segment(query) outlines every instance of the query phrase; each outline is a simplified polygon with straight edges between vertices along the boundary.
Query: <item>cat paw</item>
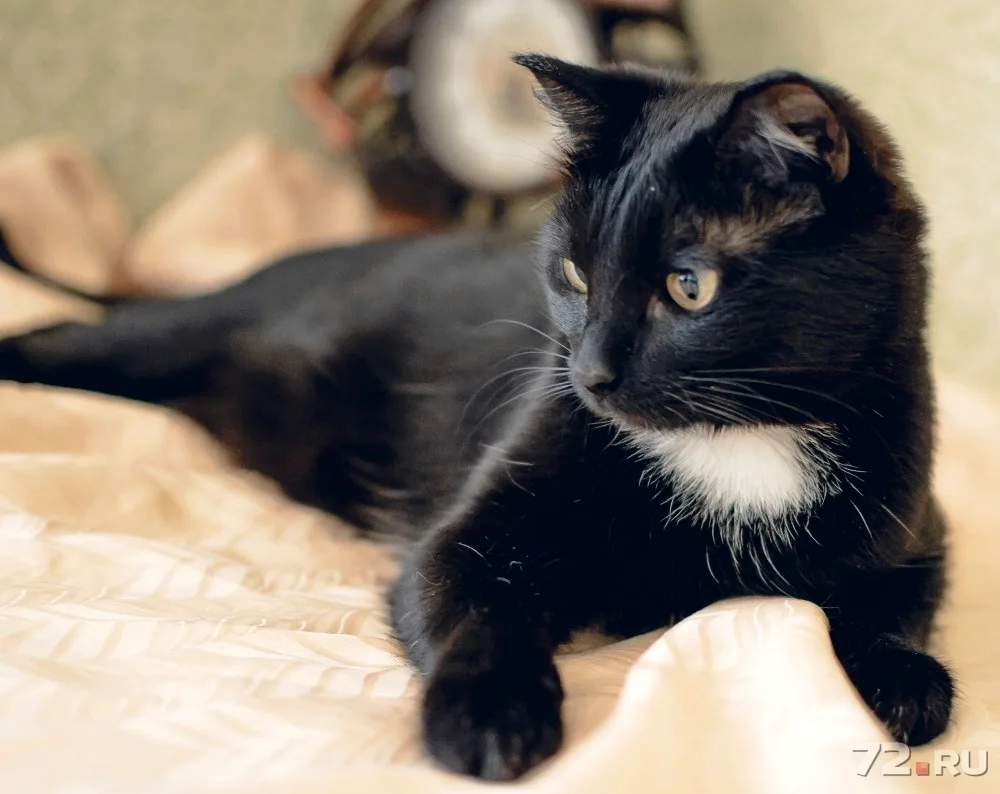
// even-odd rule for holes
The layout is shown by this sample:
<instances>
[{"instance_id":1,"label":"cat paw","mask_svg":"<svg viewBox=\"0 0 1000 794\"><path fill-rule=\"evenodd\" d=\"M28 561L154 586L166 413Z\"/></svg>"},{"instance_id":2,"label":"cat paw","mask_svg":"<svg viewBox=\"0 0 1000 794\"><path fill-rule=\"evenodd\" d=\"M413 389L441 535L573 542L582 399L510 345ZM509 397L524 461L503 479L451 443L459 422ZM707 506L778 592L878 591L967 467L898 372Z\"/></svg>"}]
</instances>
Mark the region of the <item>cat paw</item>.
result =
<instances>
[{"instance_id":1,"label":"cat paw","mask_svg":"<svg viewBox=\"0 0 1000 794\"><path fill-rule=\"evenodd\" d=\"M431 676L423 699L422 722L425 747L432 758L451 771L494 781L507 781L517 779L559 750L562 739L561 707L563 692L554 664L549 658L545 664L507 666L473 672L441 670Z\"/></svg>"},{"instance_id":2,"label":"cat paw","mask_svg":"<svg viewBox=\"0 0 1000 794\"><path fill-rule=\"evenodd\" d=\"M852 681L865 701L883 723L896 741L915 746L930 742L944 732L950 720L954 693L954 685L950 674L942 664L929 655L906 647L881 646L852 655L845 662L845 667Z\"/></svg>"}]
</instances>

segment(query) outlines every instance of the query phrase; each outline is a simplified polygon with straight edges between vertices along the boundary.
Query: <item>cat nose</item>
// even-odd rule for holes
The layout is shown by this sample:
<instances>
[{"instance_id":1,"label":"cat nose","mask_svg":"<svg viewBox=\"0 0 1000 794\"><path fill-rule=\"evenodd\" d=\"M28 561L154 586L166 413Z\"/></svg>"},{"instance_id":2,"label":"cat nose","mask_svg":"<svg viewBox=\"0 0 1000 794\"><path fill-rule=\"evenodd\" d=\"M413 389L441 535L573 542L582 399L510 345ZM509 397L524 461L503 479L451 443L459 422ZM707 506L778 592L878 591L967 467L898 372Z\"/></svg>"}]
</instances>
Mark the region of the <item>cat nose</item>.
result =
<instances>
[{"instance_id":1,"label":"cat nose","mask_svg":"<svg viewBox=\"0 0 1000 794\"><path fill-rule=\"evenodd\" d=\"M575 373L578 380L585 388L597 395L604 395L612 391L617 384L618 380L617 375L608 367L599 366L583 370L576 368Z\"/></svg>"},{"instance_id":2,"label":"cat nose","mask_svg":"<svg viewBox=\"0 0 1000 794\"><path fill-rule=\"evenodd\" d=\"M604 395L610 392L617 386L619 379L617 372L607 359L590 346L585 344L573 365L574 376L582 386L597 395Z\"/></svg>"}]
</instances>

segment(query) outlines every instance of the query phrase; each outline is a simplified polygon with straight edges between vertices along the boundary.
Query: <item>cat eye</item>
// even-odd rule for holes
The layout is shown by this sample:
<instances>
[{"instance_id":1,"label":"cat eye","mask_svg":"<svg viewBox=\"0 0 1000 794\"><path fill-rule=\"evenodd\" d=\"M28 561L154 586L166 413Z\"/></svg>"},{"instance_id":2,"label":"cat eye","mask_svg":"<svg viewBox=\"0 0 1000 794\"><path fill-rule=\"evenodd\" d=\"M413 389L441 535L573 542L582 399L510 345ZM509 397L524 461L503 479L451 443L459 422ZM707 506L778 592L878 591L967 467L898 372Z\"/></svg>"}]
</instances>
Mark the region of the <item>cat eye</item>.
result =
<instances>
[{"instance_id":1,"label":"cat eye","mask_svg":"<svg viewBox=\"0 0 1000 794\"><path fill-rule=\"evenodd\" d=\"M571 260L567 258L562 258L562 268L564 276L571 286L577 291L583 294L587 293L588 289L587 283L583 274Z\"/></svg>"},{"instance_id":2,"label":"cat eye","mask_svg":"<svg viewBox=\"0 0 1000 794\"><path fill-rule=\"evenodd\" d=\"M710 268L701 268L696 270L683 270L672 272L667 276L666 285L668 293L677 305L688 311L697 311L704 308L711 303L717 293L719 278L717 271Z\"/></svg>"}]
</instances>

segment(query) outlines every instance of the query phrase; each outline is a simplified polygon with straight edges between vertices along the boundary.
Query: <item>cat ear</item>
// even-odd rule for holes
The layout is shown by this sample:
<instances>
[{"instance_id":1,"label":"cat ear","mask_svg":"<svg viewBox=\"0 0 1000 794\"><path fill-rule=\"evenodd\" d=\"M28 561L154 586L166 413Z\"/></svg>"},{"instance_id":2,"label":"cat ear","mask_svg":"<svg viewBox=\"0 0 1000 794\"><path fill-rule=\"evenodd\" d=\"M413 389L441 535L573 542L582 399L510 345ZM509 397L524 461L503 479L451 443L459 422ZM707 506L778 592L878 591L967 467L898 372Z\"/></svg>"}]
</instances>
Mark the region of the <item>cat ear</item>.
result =
<instances>
[{"instance_id":1,"label":"cat ear","mask_svg":"<svg viewBox=\"0 0 1000 794\"><path fill-rule=\"evenodd\" d=\"M723 153L735 158L757 176L771 183L781 183L796 175L820 176L840 183L848 174L850 145L846 131L834 110L815 85L805 77L792 73L778 73L759 78L744 86L737 94L731 111L729 127L722 136L720 148Z\"/></svg>"},{"instance_id":2,"label":"cat ear","mask_svg":"<svg viewBox=\"0 0 1000 794\"><path fill-rule=\"evenodd\" d=\"M581 147L599 140L613 145L631 129L652 89L650 82L636 75L585 66L538 54L520 54L513 57L514 62L530 70L540 85L535 95L566 127L576 147Z\"/></svg>"}]
</instances>

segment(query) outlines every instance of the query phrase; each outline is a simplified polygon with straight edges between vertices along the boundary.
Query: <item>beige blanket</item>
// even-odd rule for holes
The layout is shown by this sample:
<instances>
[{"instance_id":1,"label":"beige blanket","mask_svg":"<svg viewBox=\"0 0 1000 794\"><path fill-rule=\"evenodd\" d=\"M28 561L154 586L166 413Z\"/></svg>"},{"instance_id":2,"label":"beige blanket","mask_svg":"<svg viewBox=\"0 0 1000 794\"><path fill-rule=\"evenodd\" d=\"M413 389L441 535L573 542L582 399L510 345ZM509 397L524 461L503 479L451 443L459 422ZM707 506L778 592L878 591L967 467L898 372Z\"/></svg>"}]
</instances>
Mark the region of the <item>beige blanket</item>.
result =
<instances>
[{"instance_id":1,"label":"beige blanket","mask_svg":"<svg viewBox=\"0 0 1000 794\"><path fill-rule=\"evenodd\" d=\"M258 476L235 470L201 430L167 411L92 395L2 383L0 403L0 789L4 794L156 792L270 794L486 791L486 786L436 772L421 757L416 726L417 683L387 635L379 593L394 567L386 552L353 537L346 526L286 500ZM716 605L662 634L563 655L568 739L566 752L518 787L539 792L761 792L1000 791L1000 728L1000 640L998 636L996 487L1000 479L1000 408L956 384L943 384L939 487L954 524L952 590L938 644L959 678L962 695L954 728L931 748L919 748L905 761L887 749L870 763L883 734L858 699L832 655L822 613L802 601L753 599ZM370 215L358 185L258 140L220 162L136 236L88 157L67 144L37 143L0 156L0 221L16 253L32 270L96 291L118 287L177 293L227 282L260 265L269 255L307 241L347 239L367 235ZM97 317L96 307L57 295L10 270L0 272L0 316L6 332L66 317ZM344 201L348 228L312 206L317 200ZM957 775L942 770L934 749L961 752ZM976 766L985 750L992 767L980 778L964 772L967 750ZM920 760L930 763L922 787L914 782Z\"/></svg>"}]
</instances>

